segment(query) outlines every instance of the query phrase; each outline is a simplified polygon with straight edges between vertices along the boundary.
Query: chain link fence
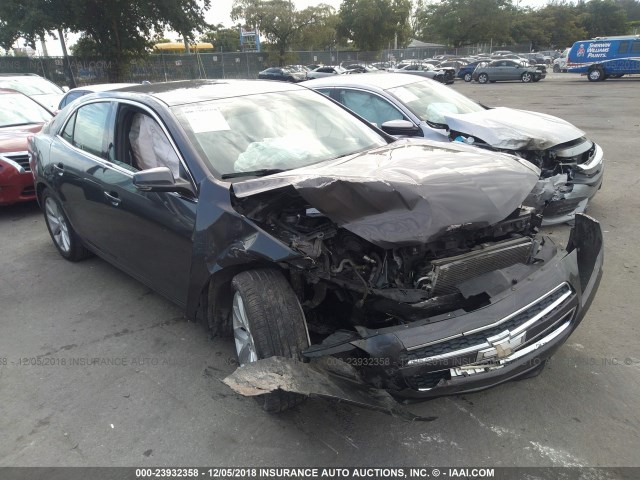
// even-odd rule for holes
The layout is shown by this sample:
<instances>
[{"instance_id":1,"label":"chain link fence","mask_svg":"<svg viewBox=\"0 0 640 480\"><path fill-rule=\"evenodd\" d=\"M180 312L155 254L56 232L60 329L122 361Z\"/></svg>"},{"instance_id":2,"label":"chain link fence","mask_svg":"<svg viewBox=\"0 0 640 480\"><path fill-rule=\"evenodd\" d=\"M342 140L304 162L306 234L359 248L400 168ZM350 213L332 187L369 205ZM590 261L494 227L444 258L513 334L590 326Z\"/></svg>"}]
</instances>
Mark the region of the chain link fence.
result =
<instances>
[{"instance_id":1,"label":"chain link fence","mask_svg":"<svg viewBox=\"0 0 640 480\"><path fill-rule=\"evenodd\" d=\"M139 60L133 60L126 66L116 65L112 62L94 58L83 58L69 57L70 69L76 86L104 83L109 83L109 72L116 69L122 73L120 81L124 82L139 83L143 81L158 82L190 79L241 78L257 78L259 71L278 64L276 56L268 52L219 52L221 53L173 54L155 54ZM510 50L516 52L529 51L529 44L493 47L486 45L478 45L456 49L432 48L417 48L390 50L379 52L345 51L319 51L287 52L286 57L287 63L303 65L365 63L424 59L443 54L452 54L461 56L479 53L487 53L491 50ZM65 73L64 59L56 57L0 57L0 73L32 73L40 75L59 85L71 85Z\"/></svg>"}]
</instances>

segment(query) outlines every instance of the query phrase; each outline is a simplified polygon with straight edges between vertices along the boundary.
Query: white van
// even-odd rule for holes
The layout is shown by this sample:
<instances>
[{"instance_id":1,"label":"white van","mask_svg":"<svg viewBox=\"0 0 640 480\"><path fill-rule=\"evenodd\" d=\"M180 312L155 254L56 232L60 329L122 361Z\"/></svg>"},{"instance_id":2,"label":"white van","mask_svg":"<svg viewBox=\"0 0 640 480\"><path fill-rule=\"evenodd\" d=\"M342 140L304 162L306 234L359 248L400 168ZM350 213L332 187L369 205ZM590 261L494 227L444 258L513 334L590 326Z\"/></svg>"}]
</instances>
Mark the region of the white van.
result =
<instances>
[{"instance_id":1,"label":"white van","mask_svg":"<svg viewBox=\"0 0 640 480\"><path fill-rule=\"evenodd\" d=\"M567 62L568 54L571 48L566 48L558 58L553 61L553 72L557 73L560 72L566 72L567 70L566 66Z\"/></svg>"}]
</instances>

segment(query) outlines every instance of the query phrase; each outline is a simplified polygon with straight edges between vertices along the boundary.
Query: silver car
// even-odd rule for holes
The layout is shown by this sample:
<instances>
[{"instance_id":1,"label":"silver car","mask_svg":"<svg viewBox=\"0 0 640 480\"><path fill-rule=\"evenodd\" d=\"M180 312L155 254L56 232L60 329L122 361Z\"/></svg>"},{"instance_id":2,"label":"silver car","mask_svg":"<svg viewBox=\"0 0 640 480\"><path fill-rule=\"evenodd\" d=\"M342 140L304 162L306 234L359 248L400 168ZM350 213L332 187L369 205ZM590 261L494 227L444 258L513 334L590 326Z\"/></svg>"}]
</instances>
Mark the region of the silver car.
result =
<instances>
[{"instance_id":1,"label":"silver car","mask_svg":"<svg viewBox=\"0 0 640 480\"><path fill-rule=\"evenodd\" d=\"M321 66L311 71L306 73L306 77L309 79L315 79L330 76L340 75L345 73L348 71L342 67L337 65L338 66Z\"/></svg>"},{"instance_id":2,"label":"silver car","mask_svg":"<svg viewBox=\"0 0 640 480\"><path fill-rule=\"evenodd\" d=\"M559 118L541 113L502 107L488 108L437 82L415 76L390 73L380 73L363 76L338 76L305 82L302 84L332 98L390 134L398 136L420 136L445 142L460 141L487 149L511 153L528 160L540 169L540 179L528 202L544 211L544 224L557 224L573 221L576 213L584 212L588 202L598 191L602 183L605 159L601 147L585 137L585 133L573 125Z\"/></svg>"}]
</instances>

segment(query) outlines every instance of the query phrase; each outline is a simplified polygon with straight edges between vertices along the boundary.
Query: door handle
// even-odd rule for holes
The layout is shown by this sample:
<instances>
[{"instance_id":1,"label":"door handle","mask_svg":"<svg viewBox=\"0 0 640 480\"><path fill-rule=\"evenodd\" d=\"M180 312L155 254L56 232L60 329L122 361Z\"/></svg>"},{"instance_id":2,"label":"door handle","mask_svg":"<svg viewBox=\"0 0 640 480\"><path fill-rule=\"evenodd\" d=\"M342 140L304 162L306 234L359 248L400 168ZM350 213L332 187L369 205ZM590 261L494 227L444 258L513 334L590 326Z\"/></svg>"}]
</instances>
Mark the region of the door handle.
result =
<instances>
[{"instance_id":1,"label":"door handle","mask_svg":"<svg viewBox=\"0 0 640 480\"><path fill-rule=\"evenodd\" d=\"M56 164L53 164L52 166L54 170L55 170L58 175L63 175L64 171L64 165L60 162Z\"/></svg>"},{"instance_id":2,"label":"door handle","mask_svg":"<svg viewBox=\"0 0 640 480\"><path fill-rule=\"evenodd\" d=\"M113 206L118 207L121 202L121 200L115 192L110 192L104 191L105 196Z\"/></svg>"}]
</instances>

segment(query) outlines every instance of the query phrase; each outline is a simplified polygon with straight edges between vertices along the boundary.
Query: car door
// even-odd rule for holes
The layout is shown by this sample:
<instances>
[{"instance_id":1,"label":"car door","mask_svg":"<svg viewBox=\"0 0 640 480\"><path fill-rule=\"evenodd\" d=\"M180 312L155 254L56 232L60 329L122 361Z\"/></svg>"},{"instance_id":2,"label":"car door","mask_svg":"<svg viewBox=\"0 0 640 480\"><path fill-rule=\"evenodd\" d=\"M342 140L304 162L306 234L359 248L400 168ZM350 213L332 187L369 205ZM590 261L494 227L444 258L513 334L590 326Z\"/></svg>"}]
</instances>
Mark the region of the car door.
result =
<instances>
[{"instance_id":1,"label":"car door","mask_svg":"<svg viewBox=\"0 0 640 480\"><path fill-rule=\"evenodd\" d=\"M65 159L59 165L60 191L65 211L80 237L102 256L125 271L179 304L186 303L188 279L191 263L191 238L195 223L197 199L166 192L141 192L133 184L133 174L141 168L132 158L130 139L134 113L143 114L157 126L153 138L148 138L148 130L137 129L137 137L146 143L140 149L145 154L158 148L176 153L169 165L180 176L191 178L164 127L153 113L142 106L129 106L123 111L123 104L113 101L101 101L81 106L71 117L52 146L52 158ZM146 167L159 166L159 161L153 164L147 159Z\"/></svg>"},{"instance_id":2,"label":"car door","mask_svg":"<svg viewBox=\"0 0 640 480\"><path fill-rule=\"evenodd\" d=\"M180 304L186 303L188 282L192 255L192 237L195 226L197 198L170 192L151 192L138 190L133 183L134 173L143 169L165 166L171 169L175 178L180 177L192 183L191 176L166 127L155 113L142 105L129 102L118 102L114 116L113 128L108 130L109 156L102 169L96 169L94 179L101 187L106 208L101 216L99 228L110 235L109 250L118 266L167 297Z\"/></svg>"},{"instance_id":3,"label":"car door","mask_svg":"<svg viewBox=\"0 0 640 480\"><path fill-rule=\"evenodd\" d=\"M524 67L522 63L513 61L506 61L505 69L505 73L504 80L518 80L524 71Z\"/></svg>"},{"instance_id":4,"label":"car door","mask_svg":"<svg viewBox=\"0 0 640 480\"><path fill-rule=\"evenodd\" d=\"M102 167L108 148L106 132L113 115L113 103L108 101L98 101L81 106L68 117L60 130L51 143L50 155L53 173L51 182L74 229L84 241L102 252L106 239L99 237L103 232L96 228L95 219L100 217L105 209L104 198L101 188L93 179L94 172Z\"/></svg>"}]
</instances>

